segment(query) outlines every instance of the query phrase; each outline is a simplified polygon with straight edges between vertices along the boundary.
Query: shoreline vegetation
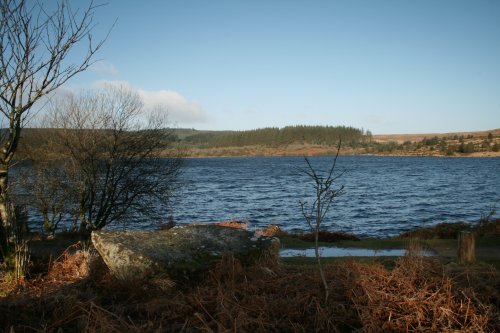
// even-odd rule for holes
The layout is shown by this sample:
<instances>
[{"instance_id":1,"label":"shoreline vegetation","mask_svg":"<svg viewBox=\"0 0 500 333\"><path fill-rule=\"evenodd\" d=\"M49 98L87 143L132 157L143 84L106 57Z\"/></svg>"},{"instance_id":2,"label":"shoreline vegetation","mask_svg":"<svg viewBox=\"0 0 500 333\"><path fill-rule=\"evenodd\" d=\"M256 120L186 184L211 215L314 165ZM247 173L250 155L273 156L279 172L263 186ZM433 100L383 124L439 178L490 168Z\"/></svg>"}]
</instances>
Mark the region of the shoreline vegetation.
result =
<instances>
[{"instance_id":1,"label":"shoreline vegetation","mask_svg":"<svg viewBox=\"0 0 500 333\"><path fill-rule=\"evenodd\" d=\"M64 331L87 332L157 332L164 331L187 332L284 332L339 332L460 331L493 332L500 330L500 219L495 219L488 215L473 226L463 223L444 223L431 228L423 228L412 230L390 239L359 239L355 236L332 232L322 232L321 244L378 248L406 247L408 253L402 257L325 258L325 274L331 296L325 304L320 280L313 258L284 258L277 264L263 261L254 266L244 267L230 255L224 256L218 264L203 277L178 283L174 288L165 286L160 279L144 281L140 285L122 286L109 272L90 244L74 234L60 234L52 239L35 238L31 242L32 253L43 253L43 249L60 250L41 259L33 258L29 276L18 284L6 275L2 276L0 284L0 329L11 332L57 332ZM462 229L476 233L477 261L474 265L459 265L456 256L456 236ZM261 232L278 236L286 248L299 248L312 245L310 235L306 233L290 234L271 226ZM422 256L422 251L429 248L436 250L437 255L433 257ZM245 228L244 223L229 221L222 226Z\"/></svg>"},{"instance_id":2,"label":"shoreline vegetation","mask_svg":"<svg viewBox=\"0 0 500 333\"><path fill-rule=\"evenodd\" d=\"M191 129L165 129L168 133L164 148L160 148L158 152L160 156L169 157L180 154L187 158L222 157L286 156L330 156L335 155L339 138L343 139L340 155L412 156L467 157L500 157L500 129L494 129L487 131L431 134L374 135L368 130L342 126L290 126L282 128L267 128L245 131L206 131ZM57 129L25 128L23 132L19 152L19 160L28 154L30 150L44 144L44 139L49 131L57 131Z\"/></svg>"},{"instance_id":3,"label":"shoreline vegetation","mask_svg":"<svg viewBox=\"0 0 500 333\"><path fill-rule=\"evenodd\" d=\"M338 138L342 138L342 144L341 155L412 156L471 157L500 157L500 129L495 129L490 131L431 134L373 135L370 131L348 127L310 126L294 126L280 129L276 128L267 128L249 131L203 131L179 129L173 131L174 138L185 157L242 157L265 156L331 156L336 154L336 145Z\"/></svg>"}]
</instances>

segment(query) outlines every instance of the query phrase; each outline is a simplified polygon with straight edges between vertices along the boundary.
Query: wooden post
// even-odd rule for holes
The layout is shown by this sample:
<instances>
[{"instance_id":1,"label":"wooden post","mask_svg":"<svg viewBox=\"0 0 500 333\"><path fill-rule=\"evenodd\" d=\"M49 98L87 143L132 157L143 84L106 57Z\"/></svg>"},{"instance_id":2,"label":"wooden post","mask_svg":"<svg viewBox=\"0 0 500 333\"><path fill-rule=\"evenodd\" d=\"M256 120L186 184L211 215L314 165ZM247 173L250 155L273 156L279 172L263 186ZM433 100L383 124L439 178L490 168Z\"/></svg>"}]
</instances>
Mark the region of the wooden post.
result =
<instances>
[{"instance_id":1,"label":"wooden post","mask_svg":"<svg viewBox=\"0 0 500 333\"><path fill-rule=\"evenodd\" d=\"M475 238L473 232L463 231L459 233L458 242L458 260L460 264L467 265L473 264L475 261Z\"/></svg>"}]
</instances>

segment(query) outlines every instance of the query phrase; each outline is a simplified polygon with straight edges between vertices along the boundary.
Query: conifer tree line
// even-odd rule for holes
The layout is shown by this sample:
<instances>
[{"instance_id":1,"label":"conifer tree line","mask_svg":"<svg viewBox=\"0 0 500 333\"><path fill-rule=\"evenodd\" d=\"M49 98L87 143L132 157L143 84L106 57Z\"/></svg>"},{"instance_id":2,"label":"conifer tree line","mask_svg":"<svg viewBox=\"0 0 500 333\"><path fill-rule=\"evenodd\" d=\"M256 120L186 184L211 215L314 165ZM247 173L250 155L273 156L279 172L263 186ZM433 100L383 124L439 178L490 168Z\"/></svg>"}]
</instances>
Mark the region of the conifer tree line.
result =
<instances>
[{"instance_id":1,"label":"conifer tree line","mask_svg":"<svg viewBox=\"0 0 500 333\"><path fill-rule=\"evenodd\" d=\"M277 146L275 145L301 144L336 145L340 137L346 145L356 145L370 140L371 132L356 128L345 126L312 126L300 125L298 126L289 126L282 128L272 127L252 130L242 131L195 134L186 138L185 141L194 144L204 144L210 147L227 147L232 146L236 147L256 145Z\"/></svg>"}]
</instances>

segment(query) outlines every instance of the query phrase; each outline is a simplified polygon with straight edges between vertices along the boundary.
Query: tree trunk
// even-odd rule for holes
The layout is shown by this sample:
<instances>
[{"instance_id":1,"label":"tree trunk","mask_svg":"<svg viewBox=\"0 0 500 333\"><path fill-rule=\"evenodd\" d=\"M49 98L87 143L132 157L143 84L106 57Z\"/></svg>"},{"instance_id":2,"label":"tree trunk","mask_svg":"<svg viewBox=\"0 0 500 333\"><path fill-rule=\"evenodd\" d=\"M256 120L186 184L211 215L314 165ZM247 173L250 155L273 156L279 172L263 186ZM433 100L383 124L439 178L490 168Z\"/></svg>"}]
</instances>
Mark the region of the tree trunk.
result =
<instances>
[{"instance_id":1,"label":"tree trunk","mask_svg":"<svg viewBox=\"0 0 500 333\"><path fill-rule=\"evenodd\" d=\"M323 268L321 261L321 257L319 251L319 234L321 222L322 222L321 217L321 199L320 195L317 195L318 200L317 201L317 212L315 232L315 254L317 261L321 279L322 281L325 293L325 305L327 302L329 297L329 293L328 286Z\"/></svg>"},{"instance_id":2,"label":"tree trunk","mask_svg":"<svg viewBox=\"0 0 500 333\"><path fill-rule=\"evenodd\" d=\"M323 268L319 251L318 238L318 229L315 234L315 254L317 261L319 271L325 293L325 305L327 302L329 297L329 293L328 286Z\"/></svg>"},{"instance_id":3,"label":"tree trunk","mask_svg":"<svg viewBox=\"0 0 500 333\"><path fill-rule=\"evenodd\" d=\"M10 221L7 207L8 203L7 195L8 187L8 172L7 168L4 168L0 167L0 215L1 223L3 228L7 228L9 225Z\"/></svg>"},{"instance_id":4,"label":"tree trunk","mask_svg":"<svg viewBox=\"0 0 500 333\"><path fill-rule=\"evenodd\" d=\"M4 168L0 167L0 263L4 259L7 254L8 246L9 235L10 223L11 220L9 215L8 204L7 192L8 180L8 175L7 168L3 167Z\"/></svg>"},{"instance_id":5,"label":"tree trunk","mask_svg":"<svg viewBox=\"0 0 500 333\"><path fill-rule=\"evenodd\" d=\"M463 231L459 234L458 243L458 260L460 264L469 265L475 263L475 238L473 232Z\"/></svg>"}]
</instances>

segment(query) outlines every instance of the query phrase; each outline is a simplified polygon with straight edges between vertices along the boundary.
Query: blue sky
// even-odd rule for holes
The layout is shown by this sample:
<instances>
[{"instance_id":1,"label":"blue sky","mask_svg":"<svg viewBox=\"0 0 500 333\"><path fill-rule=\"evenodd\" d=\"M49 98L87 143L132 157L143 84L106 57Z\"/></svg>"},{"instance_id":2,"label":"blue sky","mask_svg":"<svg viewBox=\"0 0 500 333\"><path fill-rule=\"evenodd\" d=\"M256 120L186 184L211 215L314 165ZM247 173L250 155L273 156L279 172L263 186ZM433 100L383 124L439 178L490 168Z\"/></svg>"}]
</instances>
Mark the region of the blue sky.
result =
<instances>
[{"instance_id":1,"label":"blue sky","mask_svg":"<svg viewBox=\"0 0 500 333\"><path fill-rule=\"evenodd\" d=\"M178 127L217 130L241 130L273 126L280 127L291 125L345 125L370 129L374 134L444 132L486 130L500 127L500 1L495 0L347 1L238 0L226 1L147 1L112 0L107 6L99 8L96 15L95 37L103 36L117 18L116 24L97 58L101 60L90 70L68 82L71 88L91 87L103 81L116 81L138 90L146 105L165 104L172 124Z\"/></svg>"}]
</instances>

